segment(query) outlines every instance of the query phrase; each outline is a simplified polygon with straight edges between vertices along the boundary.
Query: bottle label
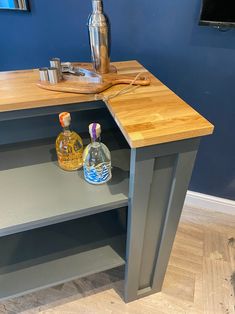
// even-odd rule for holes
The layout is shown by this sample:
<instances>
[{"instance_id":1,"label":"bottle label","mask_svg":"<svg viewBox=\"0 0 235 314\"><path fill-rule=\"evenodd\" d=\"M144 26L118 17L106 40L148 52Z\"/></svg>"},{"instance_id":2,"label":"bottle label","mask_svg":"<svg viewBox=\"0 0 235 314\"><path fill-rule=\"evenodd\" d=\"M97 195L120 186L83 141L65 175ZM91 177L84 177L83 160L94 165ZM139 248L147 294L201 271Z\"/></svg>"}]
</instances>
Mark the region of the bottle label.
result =
<instances>
[{"instance_id":1,"label":"bottle label","mask_svg":"<svg viewBox=\"0 0 235 314\"><path fill-rule=\"evenodd\" d=\"M78 169L82 167L82 152L78 152L80 153L72 154L66 154L68 155L58 153L57 155L58 157L58 162L61 168L67 170L74 170Z\"/></svg>"},{"instance_id":2,"label":"bottle label","mask_svg":"<svg viewBox=\"0 0 235 314\"><path fill-rule=\"evenodd\" d=\"M95 184L99 184L104 183L110 180L111 178L111 166L110 162L106 162L108 163L103 163L98 165L95 167L93 166L89 167L85 165L84 166L84 175L86 180L91 183Z\"/></svg>"}]
</instances>

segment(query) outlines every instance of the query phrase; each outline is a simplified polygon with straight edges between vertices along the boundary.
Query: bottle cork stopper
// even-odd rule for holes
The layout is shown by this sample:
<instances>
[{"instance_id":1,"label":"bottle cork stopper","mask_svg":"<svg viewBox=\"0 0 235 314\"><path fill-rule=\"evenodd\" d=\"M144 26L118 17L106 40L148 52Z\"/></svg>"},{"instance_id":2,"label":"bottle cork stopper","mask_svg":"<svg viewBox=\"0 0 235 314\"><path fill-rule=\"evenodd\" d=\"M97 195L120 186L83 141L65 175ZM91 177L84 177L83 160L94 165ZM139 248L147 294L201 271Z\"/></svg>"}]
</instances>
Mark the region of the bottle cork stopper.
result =
<instances>
[{"instance_id":1,"label":"bottle cork stopper","mask_svg":"<svg viewBox=\"0 0 235 314\"><path fill-rule=\"evenodd\" d=\"M101 133L101 128L100 124L96 123L91 123L89 126L89 131L91 138L96 139L100 137Z\"/></svg>"},{"instance_id":2,"label":"bottle cork stopper","mask_svg":"<svg viewBox=\"0 0 235 314\"><path fill-rule=\"evenodd\" d=\"M71 121L71 117L70 113L66 112L63 112L59 114L59 120L62 127L68 127L70 125Z\"/></svg>"}]
</instances>

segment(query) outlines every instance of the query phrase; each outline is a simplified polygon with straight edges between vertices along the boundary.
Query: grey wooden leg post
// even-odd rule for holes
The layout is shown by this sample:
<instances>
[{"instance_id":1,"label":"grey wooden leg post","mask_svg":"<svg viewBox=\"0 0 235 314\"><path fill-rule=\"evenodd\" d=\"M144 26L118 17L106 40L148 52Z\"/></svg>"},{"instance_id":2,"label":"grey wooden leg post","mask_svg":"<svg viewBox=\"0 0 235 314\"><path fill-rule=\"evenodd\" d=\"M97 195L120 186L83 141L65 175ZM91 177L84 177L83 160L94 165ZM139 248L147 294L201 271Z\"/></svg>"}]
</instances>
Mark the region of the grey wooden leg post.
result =
<instances>
[{"instance_id":1,"label":"grey wooden leg post","mask_svg":"<svg viewBox=\"0 0 235 314\"><path fill-rule=\"evenodd\" d=\"M171 251L177 229L193 167L200 140L199 138L135 149L132 149L131 156L130 183L128 218L127 253L127 259L125 277L125 301L129 302L146 295L161 291L162 286Z\"/></svg>"}]
</instances>

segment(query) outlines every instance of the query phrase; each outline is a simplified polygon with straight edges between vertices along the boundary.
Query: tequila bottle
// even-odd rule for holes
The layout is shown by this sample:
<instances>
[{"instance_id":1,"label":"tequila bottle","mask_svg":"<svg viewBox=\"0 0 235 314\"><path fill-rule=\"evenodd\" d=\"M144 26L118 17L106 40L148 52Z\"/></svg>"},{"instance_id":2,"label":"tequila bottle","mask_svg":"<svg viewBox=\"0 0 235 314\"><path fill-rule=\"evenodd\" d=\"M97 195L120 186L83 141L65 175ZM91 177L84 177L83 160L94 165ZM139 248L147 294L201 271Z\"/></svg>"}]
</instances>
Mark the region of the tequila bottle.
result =
<instances>
[{"instance_id":1,"label":"tequila bottle","mask_svg":"<svg viewBox=\"0 0 235 314\"><path fill-rule=\"evenodd\" d=\"M111 169L111 157L109 149L100 141L101 127L98 123L93 123L89 125L89 131L91 138L91 142L84 151L83 156L83 162L84 176L86 181L92 184L102 184L107 182L112 178Z\"/></svg>"},{"instance_id":2,"label":"tequila bottle","mask_svg":"<svg viewBox=\"0 0 235 314\"><path fill-rule=\"evenodd\" d=\"M60 123L63 129L63 130L58 136L56 140L56 149L58 160L59 166L64 170L69 171L73 171L78 169L82 167L83 162L82 158L83 152L83 143L81 137L74 131L70 130L71 118L70 113L66 112L62 112L59 116Z\"/></svg>"}]
</instances>

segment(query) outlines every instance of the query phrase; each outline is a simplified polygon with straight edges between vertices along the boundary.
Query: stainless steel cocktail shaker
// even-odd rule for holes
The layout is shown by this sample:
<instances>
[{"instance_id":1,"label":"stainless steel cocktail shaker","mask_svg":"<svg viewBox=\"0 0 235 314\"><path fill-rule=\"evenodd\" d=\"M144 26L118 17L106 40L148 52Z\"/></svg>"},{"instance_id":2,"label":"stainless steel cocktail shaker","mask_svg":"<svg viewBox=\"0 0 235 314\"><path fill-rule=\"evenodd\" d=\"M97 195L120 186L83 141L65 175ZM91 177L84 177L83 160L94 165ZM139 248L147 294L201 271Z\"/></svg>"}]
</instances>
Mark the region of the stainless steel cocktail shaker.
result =
<instances>
[{"instance_id":1,"label":"stainless steel cocktail shaker","mask_svg":"<svg viewBox=\"0 0 235 314\"><path fill-rule=\"evenodd\" d=\"M104 74L109 72L110 62L110 24L108 19L103 11L103 0L92 0L92 4L93 10L88 20L89 36L90 39L91 55L95 71L99 73Z\"/></svg>"}]
</instances>

